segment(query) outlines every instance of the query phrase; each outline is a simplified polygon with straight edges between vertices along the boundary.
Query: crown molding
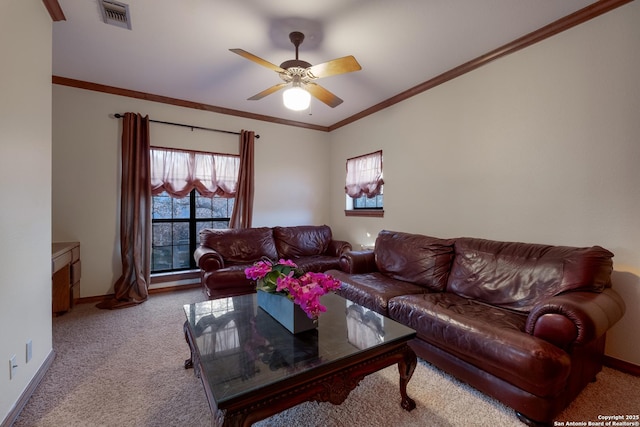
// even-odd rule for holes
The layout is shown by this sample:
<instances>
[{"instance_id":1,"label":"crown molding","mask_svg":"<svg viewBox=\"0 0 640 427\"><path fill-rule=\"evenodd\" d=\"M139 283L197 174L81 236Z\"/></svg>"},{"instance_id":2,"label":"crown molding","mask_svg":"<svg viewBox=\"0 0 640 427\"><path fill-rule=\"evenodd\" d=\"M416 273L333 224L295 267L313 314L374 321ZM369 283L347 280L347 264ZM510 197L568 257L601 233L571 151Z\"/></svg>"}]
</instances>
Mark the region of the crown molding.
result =
<instances>
[{"instance_id":1,"label":"crown molding","mask_svg":"<svg viewBox=\"0 0 640 427\"><path fill-rule=\"evenodd\" d=\"M67 20L60 5L58 0L42 0L49 13L51 17L54 22L58 21L62 21Z\"/></svg>"}]
</instances>

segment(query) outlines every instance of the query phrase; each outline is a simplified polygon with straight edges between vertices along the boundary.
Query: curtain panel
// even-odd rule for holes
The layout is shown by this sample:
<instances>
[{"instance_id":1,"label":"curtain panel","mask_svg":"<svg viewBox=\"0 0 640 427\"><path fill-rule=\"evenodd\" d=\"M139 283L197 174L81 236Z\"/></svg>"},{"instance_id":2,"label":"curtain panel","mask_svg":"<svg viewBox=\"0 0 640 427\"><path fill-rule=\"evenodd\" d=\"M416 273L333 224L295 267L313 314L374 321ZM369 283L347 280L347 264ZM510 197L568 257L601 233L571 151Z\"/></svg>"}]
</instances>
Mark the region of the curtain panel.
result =
<instances>
[{"instance_id":1,"label":"curtain panel","mask_svg":"<svg viewBox=\"0 0 640 427\"><path fill-rule=\"evenodd\" d=\"M250 228L252 225L252 217L254 193L254 151L255 133L251 131L242 130L240 134L240 166L238 178L238 189L235 200L233 211L230 220L230 228L238 229L241 228Z\"/></svg>"},{"instance_id":2,"label":"curtain panel","mask_svg":"<svg viewBox=\"0 0 640 427\"><path fill-rule=\"evenodd\" d=\"M120 227L120 244L122 267L122 274L114 284L114 296L98 304L97 307L107 309L121 308L139 304L145 301L148 297L148 287L150 282L151 238L151 192L149 176L150 172L150 157L149 120L148 116L143 117L139 114L125 113L123 117L121 167L121 204Z\"/></svg>"},{"instance_id":3,"label":"curtain panel","mask_svg":"<svg viewBox=\"0 0 640 427\"><path fill-rule=\"evenodd\" d=\"M348 159L346 163L346 180L345 191L347 195L353 198L358 198L364 196L371 198L379 195L384 184L382 170L382 150L372 153Z\"/></svg>"},{"instance_id":4,"label":"curtain panel","mask_svg":"<svg viewBox=\"0 0 640 427\"><path fill-rule=\"evenodd\" d=\"M236 197L240 164L240 157L236 155L200 152L153 147L151 151L151 189L154 196L166 191L172 197L181 198L186 197L195 188L203 197Z\"/></svg>"}]
</instances>

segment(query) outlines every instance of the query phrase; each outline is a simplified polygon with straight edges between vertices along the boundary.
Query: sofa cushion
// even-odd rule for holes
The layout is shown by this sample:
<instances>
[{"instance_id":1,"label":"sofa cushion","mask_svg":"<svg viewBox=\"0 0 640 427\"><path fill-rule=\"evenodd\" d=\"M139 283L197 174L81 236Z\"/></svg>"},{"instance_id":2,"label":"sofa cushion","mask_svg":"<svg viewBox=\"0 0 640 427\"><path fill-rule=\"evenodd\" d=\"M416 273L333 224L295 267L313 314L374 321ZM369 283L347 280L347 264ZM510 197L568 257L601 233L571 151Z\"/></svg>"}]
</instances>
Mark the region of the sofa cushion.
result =
<instances>
[{"instance_id":1,"label":"sofa cushion","mask_svg":"<svg viewBox=\"0 0 640 427\"><path fill-rule=\"evenodd\" d=\"M320 226L309 226L273 227L273 234L277 251L280 258L297 258L306 256L321 255L326 253L332 238L332 233L329 226L324 225Z\"/></svg>"},{"instance_id":2,"label":"sofa cushion","mask_svg":"<svg viewBox=\"0 0 640 427\"><path fill-rule=\"evenodd\" d=\"M424 287L391 278L378 272L358 274L350 274L336 270L330 270L326 272L342 282L341 288L335 291L340 296L383 315L388 315L387 310L388 301L395 296L410 294L423 293L427 291Z\"/></svg>"},{"instance_id":3,"label":"sofa cushion","mask_svg":"<svg viewBox=\"0 0 640 427\"><path fill-rule=\"evenodd\" d=\"M377 237L374 250L376 264L379 271L385 275L391 278L420 285L434 291L441 291L445 289L454 252L453 241L415 234L382 230Z\"/></svg>"},{"instance_id":4,"label":"sofa cushion","mask_svg":"<svg viewBox=\"0 0 640 427\"><path fill-rule=\"evenodd\" d=\"M264 257L271 259L276 259L278 255L276 249L271 228L265 227L258 228L234 229L205 229L200 234L201 244L215 250L221 254L224 260L226 265L253 263Z\"/></svg>"},{"instance_id":5,"label":"sofa cushion","mask_svg":"<svg viewBox=\"0 0 640 427\"><path fill-rule=\"evenodd\" d=\"M455 241L455 256L449 277L447 290L461 296L494 305L524 312L530 311L536 304L549 297L571 290L581 290L599 292L606 286L610 286L610 277L612 269L612 253L598 246L583 248L495 241L471 238L460 238Z\"/></svg>"},{"instance_id":6,"label":"sofa cushion","mask_svg":"<svg viewBox=\"0 0 640 427\"><path fill-rule=\"evenodd\" d=\"M334 256L322 255L315 255L295 259L295 262L299 268L306 272L324 272L328 270L335 269L339 269L339 258Z\"/></svg>"},{"instance_id":7,"label":"sofa cushion","mask_svg":"<svg viewBox=\"0 0 640 427\"><path fill-rule=\"evenodd\" d=\"M388 307L389 317L416 330L418 339L422 339L489 373L531 393L543 397L555 397L564 390L571 367L570 357L565 351L546 341L523 332L527 316L520 313L493 307L446 292L420 295L405 295L390 299Z\"/></svg>"}]
</instances>

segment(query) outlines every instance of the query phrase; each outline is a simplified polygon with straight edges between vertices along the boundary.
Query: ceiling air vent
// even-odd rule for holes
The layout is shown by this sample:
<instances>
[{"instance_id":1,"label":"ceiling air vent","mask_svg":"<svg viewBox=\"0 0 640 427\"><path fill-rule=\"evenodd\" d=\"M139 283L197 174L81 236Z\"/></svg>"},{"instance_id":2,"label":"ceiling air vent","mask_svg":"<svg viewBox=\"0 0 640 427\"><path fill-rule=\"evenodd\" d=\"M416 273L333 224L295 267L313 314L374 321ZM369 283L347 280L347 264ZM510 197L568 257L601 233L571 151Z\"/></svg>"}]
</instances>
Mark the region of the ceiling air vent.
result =
<instances>
[{"instance_id":1,"label":"ceiling air vent","mask_svg":"<svg viewBox=\"0 0 640 427\"><path fill-rule=\"evenodd\" d=\"M131 30L131 24L129 10L129 6L126 4L110 0L99 0L100 7L102 14L105 23Z\"/></svg>"}]
</instances>

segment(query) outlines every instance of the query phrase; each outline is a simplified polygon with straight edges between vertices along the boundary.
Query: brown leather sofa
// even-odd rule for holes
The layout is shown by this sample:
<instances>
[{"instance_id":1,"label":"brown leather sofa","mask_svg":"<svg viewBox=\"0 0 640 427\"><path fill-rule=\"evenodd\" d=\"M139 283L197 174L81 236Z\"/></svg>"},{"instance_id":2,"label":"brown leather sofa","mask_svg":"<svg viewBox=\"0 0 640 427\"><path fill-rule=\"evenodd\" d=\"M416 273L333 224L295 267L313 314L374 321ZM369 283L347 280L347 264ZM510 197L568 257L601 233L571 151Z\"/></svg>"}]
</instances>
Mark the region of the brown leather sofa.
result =
<instances>
[{"instance_id":1,"label":"brown leather sofa","mask_svg":"<svg viewBox=\"0 0 640 427\"><path fill-rule=\"evenodd\" d=\"M374 250L345 253L341 258L341 271L327 272L343 282L340 295L415 329L418 337L411 343L418 356L514 409L519 419L528 425L550 425L557 414L568 405L602 368L606 332L624 315L625 305L621 298L611 287L612 253L598 246L582 248L495 241L473 238L442 239L409 233L383 231L378 234Z\"/></svg>"},{"instance_id":2,"label":"brown leather sofa","mask_svg":"<svg viewBox=\"0 0 640 427\"><path fill-rule=\"evenodd\" d=\"M201 270L201 283L210 299L233 296L255 292L256 284L245 277L244 270L255 262L265 257L275 261L282 258L291 259L304 271L323 272L327 270L339 268L339 259L342 254L352 249L347 241L333 240L331 229L326 225L320 226L265 227L242 229L205 229L200 234L200 245L194 253L195 262Z\"/></svg>"}]
</instances>

